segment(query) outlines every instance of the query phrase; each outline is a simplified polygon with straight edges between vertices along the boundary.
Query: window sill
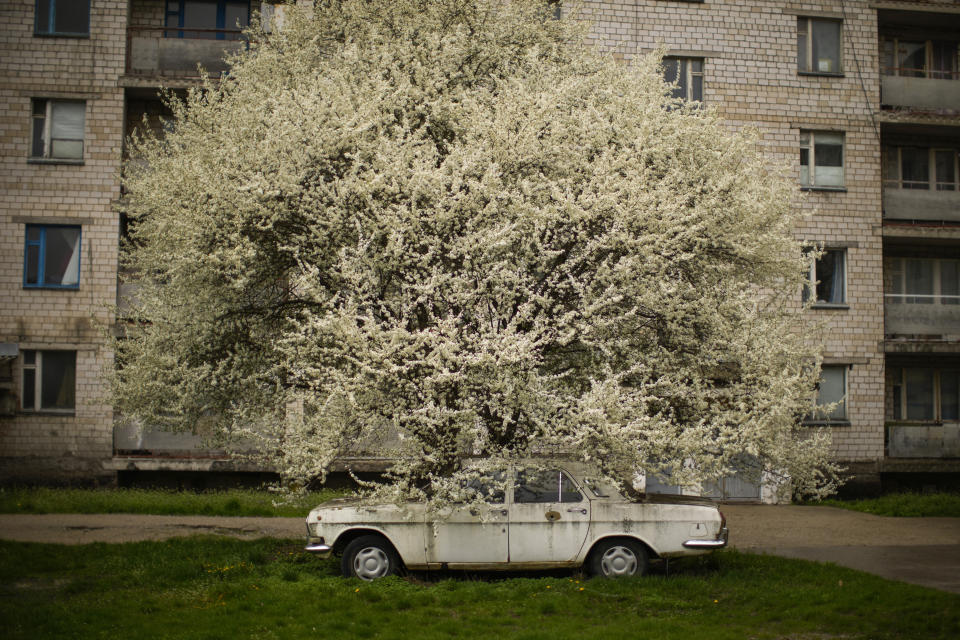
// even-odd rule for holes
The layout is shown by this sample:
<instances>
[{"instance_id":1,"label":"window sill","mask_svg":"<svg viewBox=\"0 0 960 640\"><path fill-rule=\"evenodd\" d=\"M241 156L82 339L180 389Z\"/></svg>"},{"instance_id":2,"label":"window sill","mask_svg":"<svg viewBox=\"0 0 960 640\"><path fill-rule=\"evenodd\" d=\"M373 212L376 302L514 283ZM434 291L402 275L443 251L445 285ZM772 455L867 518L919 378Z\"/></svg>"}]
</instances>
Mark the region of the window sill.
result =
<instances>
[{"instance_id":1,"label":"window sill","mask_svg":"<svg viewBox=\"0 0 960 640\"><path fill-rule=\"evenodd\" d=\"M46 409L44 410L35 411L27 410L21 410L19 415L24 416L50 416L69 417L73 417L76 415L75 410L65 410L61 411Z\"/></svg>"},{"instance_id":2,"label":"window sill","mask_svg":"<svg viewBox=\"0 0 960 640\"><path fill-rule=\"evenodd\" d=\"M89 32L85 33L72 33L40 32L34 32L34 37L43 38L61 38L84 39L89 39L90 37Z\"/></svg>"},{"instance_id":3,"label":"window sill","mask_svg":"<svg viewBox=\"0 0 960 640\"><path fill-rule=\"evenodd\" d=\"M68 165L79 166L84 165L84 160L80 159L50 158L44 158L30 157L27 161L28 164L50 165Z\"/></svg>"},{"instance_id":4,"label":"window sill","mask_svg":"<svg viewBox=\"0 0 960 640\"><path fill-rule=\"evenodd\" d=\"M820 192L834 192L843 193L847 192L847 188L842 186L840 187L825 186L807 185L801 185L800 187L800 191Z\"/></svg>"},{"instance_id":5,"label":"window sill","mask_svg":"<svg viewBox=\"0 0 960 640\"><path fill-rule=\"evenodd\" d=\"M46 284L40 285L28 285L24 284L22 288L25 290L48 290L71 291L79 291L80 289L79 285L75 286L70 286L50 285Z\"/></svg>"},{"instance_id":6,"label":"window sill","mask_svg":"<svg viewBox=\"0 0 960 640\"><path fill-rule=\"evenodd\" d=\"M843 72L826 72L804 71L798 70L798 76L840 78L846 77Z\"/></svg>"},{"instance_id":7,"label":"window sill","mask_svg":"<svg viewBox=\"0 0 960 640\"><path fill-rule=\"evenodd\" d=\"M850 306L846 303L814 303L809 306L809 309L822 310L849 310Z\"/></svg>"},{"instance_id":8,"label":"window sill","mask_svg":"<svg viewBox=\"0 0 960 640\"><path fill-rule=\"evenodd\" d=\"M851 421L844 419L846 420L804 420L802 423L803 426L814 427L812 426L847 427L851 426Z\"/></svg>"}]
</instances>

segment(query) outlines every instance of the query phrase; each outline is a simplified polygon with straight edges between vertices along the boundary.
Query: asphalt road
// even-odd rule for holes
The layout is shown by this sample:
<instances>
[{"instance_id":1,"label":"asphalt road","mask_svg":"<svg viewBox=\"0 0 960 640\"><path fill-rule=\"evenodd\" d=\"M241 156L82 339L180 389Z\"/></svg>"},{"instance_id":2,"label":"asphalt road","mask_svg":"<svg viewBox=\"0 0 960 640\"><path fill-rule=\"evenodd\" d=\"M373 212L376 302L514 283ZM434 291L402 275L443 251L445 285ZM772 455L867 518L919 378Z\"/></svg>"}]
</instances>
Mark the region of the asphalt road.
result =
<instances>
[{"instance_id":1,"label":"asphalt road","mask_svg":"<svg viewBox=\"0 0 960 640\"><path fill-rule=\"evenodd\" d=\"M827 507L747 505L726 505L721 508L728 518L731 546L740 550L832 563L872 573L889 579L900 580L960 594L960 518L888 518ZM81 544L96 542L119 543L200 534L226 535L248 539L261 537L302 538L306 532L301 518L263 518L184 516L148 516L121 514L97 515L52 514L48 515L0 515L0 538L44 543Z\"/></svg>"}]
</instances>

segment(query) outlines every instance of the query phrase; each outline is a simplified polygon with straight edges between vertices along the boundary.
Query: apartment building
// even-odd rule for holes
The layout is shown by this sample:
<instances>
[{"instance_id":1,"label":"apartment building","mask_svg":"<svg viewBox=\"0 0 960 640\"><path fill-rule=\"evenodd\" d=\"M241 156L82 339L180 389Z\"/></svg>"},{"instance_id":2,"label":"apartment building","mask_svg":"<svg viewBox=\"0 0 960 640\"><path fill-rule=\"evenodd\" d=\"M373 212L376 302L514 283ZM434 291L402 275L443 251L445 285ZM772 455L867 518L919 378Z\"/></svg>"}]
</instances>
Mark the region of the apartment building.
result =
<instances>
[{"instance_id":1,"label":"apartment building","mask_svg":"<svg viewBox=\"0 0 960 640\"><path fill-rule=\"evenodd\" d=\"M787 166L797 180L796 204L810 214L796 235L825 249L810 270L815 284L796 296L809 302L808 319L822 327L825 353L820 401L842 403L823 421L833 430L836 457L847 464L861 490L950 483L960 469L960 3L952 0L906 1L622 0L581 3L580 16L593 22L592 40L625 61L661 46L666 50L665 72L682 97L716 106L732 128L756 127L771 161ZM125 137L137 126L162 127L159 87L181 91L199 81L198 62L211 74L223 71L222 52L244 45L238 29L261 6L244 0L2 0L0 11L0 181L0 480L102 480L154 472L250 472L203 448L197 436L142 432L115 422L99 373L113 361L97 327L113 326L119 299L117 248L125 226L113 204L121 197L119 177ZM761 499L763 488L733 477L710 491L732 499Z\"/></svg>"}]
</instances>

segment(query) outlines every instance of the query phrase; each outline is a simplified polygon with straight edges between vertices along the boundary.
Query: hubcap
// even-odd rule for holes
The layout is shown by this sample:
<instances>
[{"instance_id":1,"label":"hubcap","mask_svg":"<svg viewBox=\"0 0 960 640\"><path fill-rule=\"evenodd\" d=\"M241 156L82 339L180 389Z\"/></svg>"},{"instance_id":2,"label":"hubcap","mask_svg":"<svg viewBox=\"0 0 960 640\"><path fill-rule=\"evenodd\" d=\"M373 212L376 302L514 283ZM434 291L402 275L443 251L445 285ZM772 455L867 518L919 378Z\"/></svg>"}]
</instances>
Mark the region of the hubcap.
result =
<instances>
[{"instance_id":1,"label":"hubcap","mask_svg":"<svg viewBox=\"0 0 960 640\"><path fill-rule=\"evenodd\" d=\"M636 555L632 549L624 546L615 546L606 551L601 558L601 566L603 575L610 577L631 576L636 574L638 562Z\"/></svg>"},{"instance_id":2,"label":"hubcap","mask_svg":"<svg viewBox=\"0 0 960 640\"><path fill-rule=\"evenodd\" d=\"M356 555L353 562L354 572L357 577L367 581L386 576L390 568L388 556L383 550L377 547L367 547L360 550Z\"/></svg>"}]
</instances>

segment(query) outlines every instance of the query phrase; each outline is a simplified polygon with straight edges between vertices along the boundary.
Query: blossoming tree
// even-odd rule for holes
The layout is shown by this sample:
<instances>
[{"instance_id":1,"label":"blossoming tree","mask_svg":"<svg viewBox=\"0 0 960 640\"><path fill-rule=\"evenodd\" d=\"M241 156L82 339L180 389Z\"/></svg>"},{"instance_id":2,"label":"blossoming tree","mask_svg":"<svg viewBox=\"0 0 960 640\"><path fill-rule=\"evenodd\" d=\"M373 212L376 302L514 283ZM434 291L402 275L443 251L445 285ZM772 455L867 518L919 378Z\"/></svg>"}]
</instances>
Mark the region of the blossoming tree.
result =
<instances>
[{"instance_id":1,"label":"blossoming tree","mask_svg":"<svg viewBox=\"0 0 960 640\"><path fill-rule=\"evenodd\" d=\"M174 431L207 422L218 440L252 442L269 463L294 484L325 475L336 458L371 451L394 460L389 486L401 495L428 497L445 494L462 472L463 456L481 456L490 466L531 454L563 453L594 461L614 480L644 471L690 485L751 468L789 477L793 491L814 495L833 488L828 436L799 424L812 405L819 360L796 313L807 260L792 234L794 189L759 153L755 136L728 131L711 108L674 102L660 77L656 55L625 65L584 45L581 27L553 19L544 3L471 0L342 0L319 2L312 12L287 11L282 29L254 34L249 49L235 58L229 75L171 102L175 118L164 135L131 142L137 161L126 168L124 209L133 223L125 257L140 286L125 334L116 343L115 403L125 417Z\"/></svg>"}]
</instances>

